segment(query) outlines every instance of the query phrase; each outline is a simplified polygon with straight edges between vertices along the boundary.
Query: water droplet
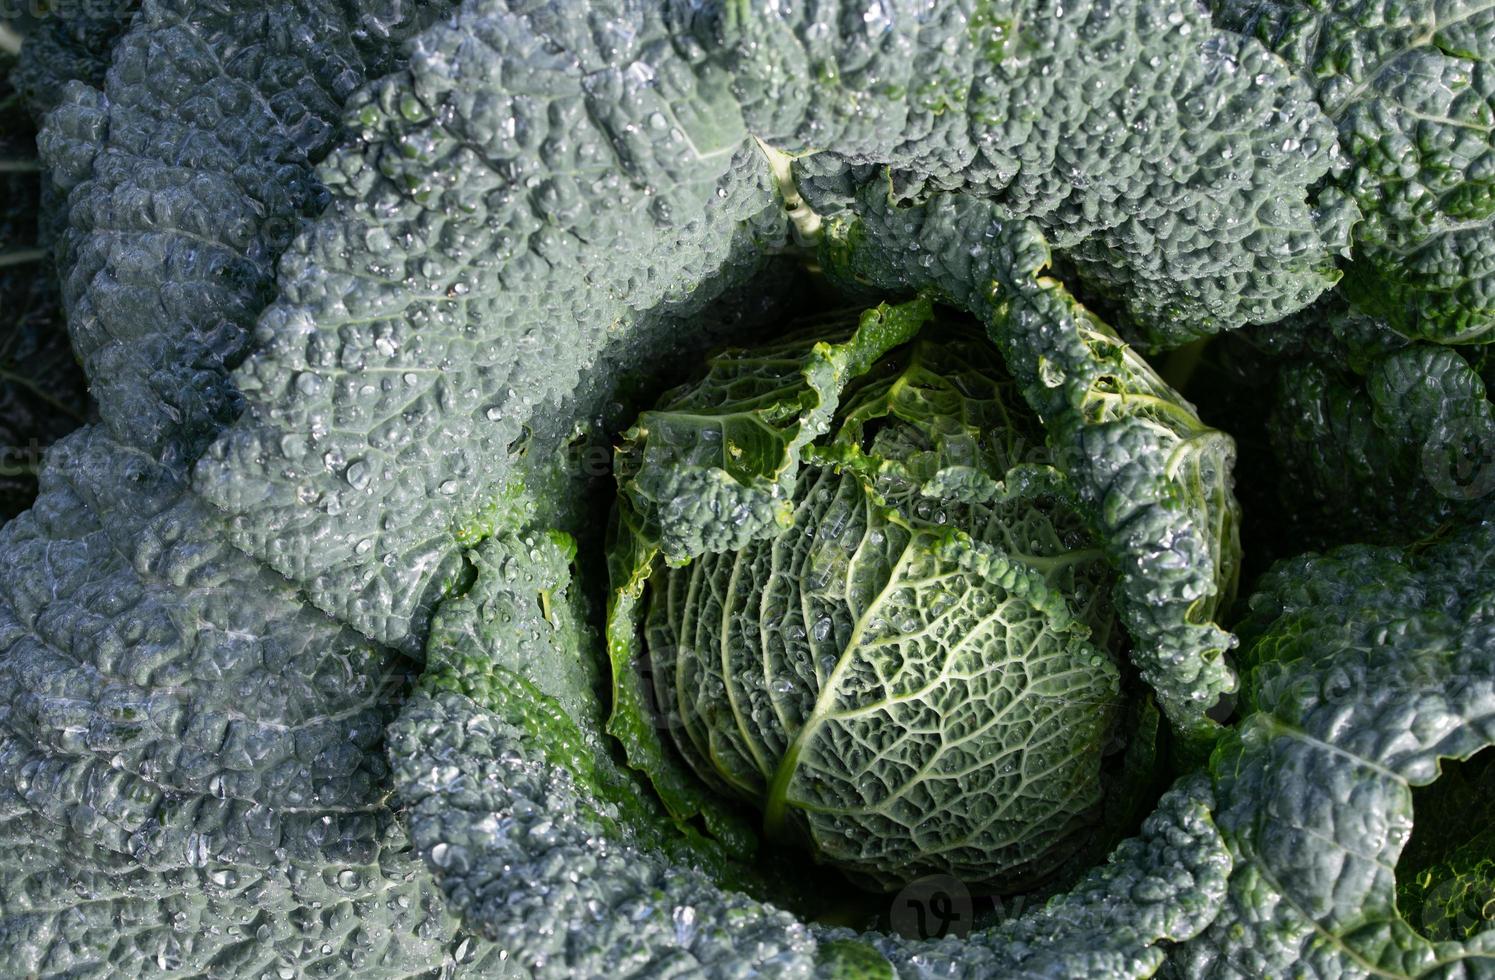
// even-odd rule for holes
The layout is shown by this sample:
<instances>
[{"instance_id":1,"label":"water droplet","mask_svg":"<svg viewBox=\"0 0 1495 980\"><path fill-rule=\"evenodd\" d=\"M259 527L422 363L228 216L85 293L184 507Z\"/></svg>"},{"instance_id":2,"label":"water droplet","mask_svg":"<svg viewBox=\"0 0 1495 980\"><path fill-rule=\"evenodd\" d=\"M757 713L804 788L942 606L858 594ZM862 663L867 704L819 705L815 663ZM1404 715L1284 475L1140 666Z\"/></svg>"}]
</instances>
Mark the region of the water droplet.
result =
<instances>
[{"instance_id":1,"label":"water droplet","mask_svg":"<svg viewBox=\"0 0 1495 980\"><path fill-rule=\"evenodd\" d=\"M370 485L372 475L370 466L363 460L356 460L347 467L344 475L347 482L356 490L364 490Z\"/></svg>"}]
</instances>

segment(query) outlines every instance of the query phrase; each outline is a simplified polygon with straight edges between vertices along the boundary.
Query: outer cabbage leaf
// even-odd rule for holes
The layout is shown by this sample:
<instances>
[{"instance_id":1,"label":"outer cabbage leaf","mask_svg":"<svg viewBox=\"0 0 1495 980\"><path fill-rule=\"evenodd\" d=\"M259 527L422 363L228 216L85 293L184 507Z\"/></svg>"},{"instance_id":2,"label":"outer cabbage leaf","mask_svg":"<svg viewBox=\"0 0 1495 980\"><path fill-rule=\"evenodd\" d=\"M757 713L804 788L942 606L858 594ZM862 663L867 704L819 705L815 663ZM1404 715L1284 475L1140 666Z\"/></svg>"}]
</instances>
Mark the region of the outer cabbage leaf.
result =
<instances>
[{"instance_id":1,"label":"outer cabbage leaf","mask_svg":"<svg viewBox=\"0 0 1495 980\"><path fill-rule=\"evenodd\" d=\"M1259 37L1301 72L1338 128L1341 144L1354 165L1338 182L1358 203L1366 219L1355 229L1354 257L1345 276L1346 293L1365 311L1381 317L1409 337L1456 343L1495 340L1495 8L1482 0L1210 0L1218 23Z\"/></svg>"},{"instance_id":2,"label":"outer cabbage leaf","mask_svg":"<svg viewBox=\"0 0 1495 980\"><path fill-rule=\"evenodd\" d=\"M433 604L458 582L461 549L487 533L529 420L556 408L607 341L631 336L643 312L710 295L756 268L759 240L782 237L770 162L757 140L821 150L826 161L874 159L892 164L900 182L931 191L969 171L968 191L1003 198L1000 215L1039 214L1098 282L1139 298L1138 319L1161 322L1172 340L1255 319L1270 320L1307 302L1334 279L1329 256L1343 238L1348 212L1330 198L1310 207L1306 190L1329 168L1332 133L1303 86L1256 44L1209 28L1191 2L1019 8L1027 41L996 43L1011 24L991 8L879 6L870 18L827 6L820 26L796 3L768 13L727 5L667 5L622 0L586 9L472 0L456 23L429 31L411 70L387 81L352 113L357 139L322 168L330 208L294 245L280 275L281 297L258 326L264 347L237 375L250 409L197 470L200 490L234 517L236 541L306 588L316 604L380 639L416 652ZM977 147L1008 120L997 142L1039 159L981 158ZM1208 122L1226 113L1253 121L1250 131ZM1153 285L1173 283L1196 297L1150 295ZM814 70L798 56L826 38Z\"/></svg>"},{"instance_id":3,"label":"outer cabbage leaf","mask_svg":"<svg viewBox=\"0 0 1495 980\"><path fill-rule=\"evenodd\" d=\"M1495 491L1495 411L1487 397L1483 380L1459 351L1418 344L1375 361L1361 379L1312 362L1283 372L1278 383L1280 398L1272 419L1284 466L1306 482L1313 502L1334 515L1329 523L1347 536L1407 539L1428 530Z\"/></svg>"},{"instance_id":4,"label":"outer cabbage leaf","mask_svg":"<svg viewBox=\"0 0 1495 980\"><path fill-rule=\"evenodd\" d=\"M51 449L36 506L0 529L0 680L8 694L0 710L0 829L6 856L0 864L0 969L9 976L270 973L415 975L453 963L460 942L386 803L389 773L379 746L414 664L316 612L288 583L230 546L218 514L191 494L181 476L93 426L79 431Z\"/></svg>"},{"instance_id":5,"label":"outer cabbage leaf","mask_svg":"<svg viewBox=\"0 0 1495 980\"><path fill-rule=\"evenodd\" d=\"M7 693L0 711L0 822L8 856L0 865L2 972L19 975L290 973L412 975L483 960L492 950L461 937L416 863L389 806L382 731L418 665L315 612L289 582L231 546L224 520L187 490L183 453L213 428L214 416L195 412L224 394L224 366L201 352L174 314L232 346L225 308L253 316L275 251L264 233L309 167L297 144L331 140L336 97L363 82L352 61L325 91L294 61L350 43L393 63L397 41L358 33L342 6L148 3L120 44L109 81L118 99L73 84L69 102L49 116L50 162L79 184L69 203L75 226L64 265L78 273L80 253L100 259L97 275L72 282L73 327L107 321L112 348L130 362L116 375L91 362L97 384L111 392L106 421L140 440L134 445L101 427L84 429L50 452L37 505L0 536L0 668ZM244 279L196 232L229 237L247 226L260 269ZM171 380L172 390L149 390L140 372ZM224 216L236 214L248 224L227 229Z\"/></svg>"},{"instance_id":6,"label":"outer cabbage leaf","mask_svg":"<svg viewBox=\"0 0 1495 980\"><path fill-rule=\"evenodd\" d=\"M238 542L305 586L316 603L378 638L417 652L432 605L458 581L461 548L488 534L531 417L553 411L607 342L659 304L699 304L759 265L749 221L772 203L767 177L718 72L697 72L672 47L656 8L634 3L589 8L525 6L482 0L424 36L409 70L384 81L350 111L359 139L336 154L322 173L333 199L323 219L296 242L280 270L281 297L260 323L261 349L237 376L251 408L197 469L200 489L231 514Z\"/></svg>"},{"instance_id":7,"label":"outer cabbage leaf","mask_svg":"<svg viewBox=\"0 0 1495 980\"><path fill-rule=\"evenodd\" d=\"M1041 0L963 0L930 6L916 3L721 3L680 5L708 57L726 59L749 126L760 139L796 157L832 156L839 163L889 165L900 194L911 197L956 188L994 202L1006 218L1032 218L1075 265L1089 287L1124 310L1131 326L1157 343L1170 345L1247 322L1270 322L1307 304L1338 279L1333 255L1344 248L1357 211L1339 190L1309 191L1336 163L1333 126L1282 63L1251 41L1212 28L1205 13L1189 0L1081 0L1060 5Z\"/></svg>"},{"instance_id":8,"label":"outer cabbage leaf","mask_svg":"<svg viewBox=\"0 0 1495 980\"><path fill-rule=\"evenodd\" d=\"M1478 512L1495 486L1495 412L1486 389L1484 348L1464 348L1405 340L1380 320L1352 311L1336 299L1267 329L1253 329L1242 334L1252 345L1230 351L1243 362L1237 370L1258 390L1245 399L1267 443L1255 466L1280 475L1261 508L1276 507L1285 553L1348 542L1405 543L1434 530L1441 522Z\"/></svg>"},{"instance_id":9,"label":"outer cabbage leaf","mask_svg":"<svg viewBox=\"0 0 1495 980\"><path fill-rule=\"evenodd\" d=\"M829 218L823 262L843 277L884 290L929 290L984 322L1030 405L1038 412L1055 455L1119 575L1115 603L1133 643L1131 657L1170 721L1182 732L1207 739L1216 728L1205 713L1236 684L1224 655L1235 639L1213 621L1233 597L1239 565L1239 512L1230 484L1234 447L1229 437L1202 424L1192 408L1102 322L1052 280L1041 276L1050 259L1045 240L1030 226L1002 222L994 207L957 195L940 195L924 205L900 206L890 198L886 176L874 170L831 175L807 193L811 202L856 201L855 210Z\"/></svg>"},{"instance_id":10,"label":"outer cabbage leaf","mask_svg":"<svg viewBox=\"0 0 1495 980\"><path fill-rule=\"evenodd\" d=\"M386 0L356 5L324 0L210 4L184 0L145 0L114 49L101 86L73 80L57 96L39 141L52 179L66 196L67 227L58 248L68 327L106 424L122 440L184 467L241 407L228 373L247 353L253 323L272 294L275 261L304 221L327 200L312 168L340 137L342 102L367 81L397 66L401 40L452 6L450 0ZM30 65L48 83L62 81L57 72L82 65L57 64L48 47ZM68 34L67 23L43 37Z\"/></svg>"},{"instance_id":11,"label":"outer cabbage leaf","mask_svg":"<svg viewBox=\"0 0 1495 980\"><path fill-rule=\"evenodd\" d=\"M1203 935L1177 952L1175 966L1187 977L1326 976L1484 976L1495 968L1495 930L1435 941L1417 932L1429 922L1408 922L1397 908L1397 861L1413 830L1412 789L1437 779L1441 759L1464 759L1495 742L1495 659L1490 620L1495 583L1495 524L1487 520L1407 550L1358 546L1281 563L1264 579L1242 631L1250 674L1243 701L1248 715L1220 744L1211 761L1217 796L1216 818L1236 860L1225 909Z\"/></svg>"}]
</instances>

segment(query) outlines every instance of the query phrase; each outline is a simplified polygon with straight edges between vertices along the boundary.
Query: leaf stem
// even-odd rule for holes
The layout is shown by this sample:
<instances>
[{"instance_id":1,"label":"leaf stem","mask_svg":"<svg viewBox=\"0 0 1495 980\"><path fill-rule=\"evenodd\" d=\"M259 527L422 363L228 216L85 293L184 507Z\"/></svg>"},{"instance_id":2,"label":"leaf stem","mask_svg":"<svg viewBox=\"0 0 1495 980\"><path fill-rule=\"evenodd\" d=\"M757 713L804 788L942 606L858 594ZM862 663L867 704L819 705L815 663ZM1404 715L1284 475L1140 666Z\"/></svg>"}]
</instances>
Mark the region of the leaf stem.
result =
<instances>
[{"instance_id":1,"label":"leaf stem","mask_svg":"<svg viewBox=\"0 0 1495 980\"><path fill-rule=\"evenodd\" d=\"M793 157L755 137L755 141L769 165L772 177L782 199L785 211L793 226L796 244L803 246L818 241L822 221L821 216L811 209L798 192L792 169Z\"/></svg>"},{"instance_id":2,"label":"leaf stem","mask_svg":"<svg viewBox=\"0 0 1495 980\"><path fill-rule=\"evenodd\" d=\"M32 248L0 253L0 268L15 266L41 261L47 257L47 250L42 248Z\"/></svg>"}]
</instances>

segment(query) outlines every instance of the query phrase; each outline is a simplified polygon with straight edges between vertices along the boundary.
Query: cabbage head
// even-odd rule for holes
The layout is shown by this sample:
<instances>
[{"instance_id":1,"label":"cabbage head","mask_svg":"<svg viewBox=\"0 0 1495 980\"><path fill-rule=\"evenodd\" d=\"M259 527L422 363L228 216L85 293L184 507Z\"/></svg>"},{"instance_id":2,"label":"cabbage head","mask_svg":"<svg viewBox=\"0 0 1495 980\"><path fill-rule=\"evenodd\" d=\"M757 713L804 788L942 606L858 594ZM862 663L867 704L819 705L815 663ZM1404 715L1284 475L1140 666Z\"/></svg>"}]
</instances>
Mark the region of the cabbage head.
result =
<instances>
[{"instance_id":1,"label":"cabbage head","mask_svg":"<svg viewBox=\"0 0 1495 980\"><path fill-rule=\"evenodd\" d=\"M1016 891L1049 878L1094 840L1107 803L1141 784L1122 775L1122 637L1111 600L1114 575L1056 454L984 334L920 301L820 319L773 343L718 354L704 378L669 393L627 432L619 456L622 526L655 533L662 546L648 583L638 659L613 664L619 697L614 727L654 722L696 777L719 797L756 803L767 839L799 843L873 887L894 890L924 874L951 874L971 884ZM618 616L614 650L631 652L634 623ZM762 493L735 480L756 468L772 480ZM639 569L626 568L622 584L636 590ZM783 466L783 453L798 449L798 465ZM636 716L641 697L652 717Z\"/></svg>"}]
</instances>

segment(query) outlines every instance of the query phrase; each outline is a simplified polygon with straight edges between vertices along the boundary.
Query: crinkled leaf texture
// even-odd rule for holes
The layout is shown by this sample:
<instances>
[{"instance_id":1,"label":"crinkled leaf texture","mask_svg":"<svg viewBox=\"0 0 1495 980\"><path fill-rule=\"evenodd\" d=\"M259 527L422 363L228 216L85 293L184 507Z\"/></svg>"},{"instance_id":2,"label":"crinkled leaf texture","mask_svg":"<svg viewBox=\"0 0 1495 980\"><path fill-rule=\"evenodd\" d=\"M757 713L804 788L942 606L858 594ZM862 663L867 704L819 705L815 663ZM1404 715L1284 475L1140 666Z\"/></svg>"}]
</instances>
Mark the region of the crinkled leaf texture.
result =
<instances>
[{"instance_id":1,"label":"crinkled leaf texture","mask_svg":"<svg viewBox=\"0 0 1495 980\"><path fill-rule=\"evenodd\" d=\"M108 427L122 440L185 468L242 406L228 374L247 353L254 322L273 295L276 260L294 236L327 202L314 168L343 135L343 104L358 88L402 63L402 41L453 6L451 0L381 0L355 4L326 0L202 3L191 0L146 0L112 50L101 86L73 80L55 94L39 142L51 179L67 198L58 259L71 338ZM70 66L57 52L43 51L30 64L43 78Z\"/></svg>"},{"instance_id":2,"label":"crinkled leaf texture","mask_svg":"<svg viewBox=\"0 0 1495 980\"><path fill-rule=\"evenodd\" d=\"M1484 977L1495 969L1495 930L1487 928L1464 941L1430 940L1417 932L1431 922L1405 922L1396 906L1396 862L1413 830L1412 789L1437 779L1440 759L1464 759L1495 743L1495 571L1495 523L1486 519L1409 550L1357 546L1283 562L1265 578L1242 628L1249 674L1243 722L1223 739L1212 759L1219 825L1235 860L1226 907L1207 931L1174 954L1181 976L1215 978L1292 974L1319 977Z\"/></svg>"},{"instance_id":3,"label":"crinkled leaf texture","mask_svg":"<svg viewBox=\"0 0 1495 980\"><path fill-rule=\"evenodd\" d=\"M379 745L403 687L418 666L313 610L288 582L231 547L218 514L191 493L182 476L92 425L63 440L50 452L35 506L0 530L0 683L8 695L0 711L0 894L0 972L10 975L252 974L290 972L419 975L453 961L454 929L385 802L389 773Z\"/></svg>"},{"instance_id":4,"label":"crinkled leaf texture","mask_svg":"<svg viewBox=\"0 0 1495 980\"><path fill-rule=\"evenodd\" d=\"M761 264L751 220L772 207L770 183L719 72L697 71L676 52L655 6L523 8L487 0L468 4L454 22L431 29L418 43L410 69L375 86L351 113L361 137L322 171L334 202L282 262L279 298L259 324L262 349L236 375L250 409L197 467L198 489L230 513L237 542L304 586L316 604L384 642L418 653L432 606L461 578L462 548L491 532L502 487L513 479L530 419L556 412L608 341L638 335L640 315L660 306L693 308Z\"/></svg>"},{"instance_id":5,"label":"crinkled leaf texture","mask_svg":"<svg viewBox=\"0 0 1495 980\"><path fill-rule=\"evenodd\" d=\"M1087 4L879 5L872 16L835 5L659 5L623 0L586 8L470 0L456 21L422 36L411 69L376 86L351 115L358 137L321 171L331 198L327 213L295 243L280 270L280 297L257 326L261 350L236 372L248 409L197 468L198 489L230 515L237 543L303 586L317 605L382 641L418 652L433 605L459 581L462 549L492 528L491 506L514 476L528 421L556 410L607 342L628 343L644 313L702 298L757 268L760 241L783 236L770 168L752 134L814 155L830 171L849 161L887 164L897 185L921 196L949 185L992 199L998 217L1036 216L1102 287L1172 342L1250 320L1271 320L1308 302L1333 281L1332 252L1345 237L1346 209L1307 194L1329 167L1332 131L1303 86L1257 44L1211 28L1188 0Z\"/></svg>"},{"instance_id":6,"label":"crinkled leaf texture","mask_svg":"<svg viewBox=\"0 0 1495 980\"><path fill-rule=\"evenodd\" d=\"M1333 125L1282 62L1248 39L1212 28L1204 11L1187 0L960 0L944 3L823 3L714 2L678 6L704 56L727 63L750 130L768 143L811 163L887 164L901 196L956 190L995 203L1005 218L1031 218L1072 262L1088 287L1125 313L1129 326L1158 344L1171 345L1247 322L1270 322L1305 305L1339 279L1333 254L1344 249L1358 209L1339 189L1311 190L1337 163Z\"/></svg>"},{"instance_id":7,"label":"crinkled leaf texture","mask_svg":"<svg viewBox=\"0 0 1495 980\"><path fill-rule=\"evenodd\" d=\"M1355 230L1354 254L1344 284L1353 301L1409 337L1456 343L1495 341L1495 6L1480 0L1210 0L1219 24L1259 37L1297 69L1315 87L1318 100L1338 128L1341 146L1353 164L1337 182L1358 204L1365 218Z\"/></svg>"},{"instance_id":8,"label":"crinkled leaf texture","mask_svg":"<svg viewBox=\"0 0 1495 980\"><path fill-rule=\"evenodd\" d=\"M1409 341L1391 331L1385 322L1348 309L1341 301L1324 303L1253 338L1272 355L1260 373L1269 383L1267 426L1276 466L1280 469L1280 495L1298 534L1309 542L1406 542L1433 531L1441 522L1479 512L1495 487L1495 414L1482 373L1488 363L1483 350Z\"/></svg>"},{"instance_id":9,"label":"crinkled leaf texture","mask_svg":"<svg viewBox=\"0 0 1495 980\"><path fill-rule=\"evenodd\" d=\"M400 44L447 5L147 1L117 45L101 88L71 84L45 126L45 161L69 196L63 249L70 326L104 419L57 449L37 508L3 530L6 971L408 973L476 954L436 909L388 810L378 738L439 599L484 573L465 549L496 530L516 531L503 488L524 469L526 432L565 401L610 343L641 340L669 311L689 311L762 267L762 244L783 238L765 161L749 139L753 69L735 39L704 46L655 7L473 1L413 40L404 70ZM1094 116L1111 134L1153 132L1125 161L1181 159L1174 149L1212 146L1182 171L1100 183L1041 157L1026 173L1103 188L1078 198L1060 224L1103 204L1154 198L1160 214L1126 205L1071 251L1097 282L1135 287L1164 324L1196 316L1145 294L1149 283L1190 282L1179 308L1198 313L1184 336L1269 316L1320 290L1346 208L1308 209L1308 189L1329 164L1323 146L1259 158L1255 136L1208 140L1195 68L1240 62L1261 88L1239 87L1235 107L1280 127L1315 129L1299 87L1256 47L1202 25L1191 3L1119 4L1084 22L1118 30L1119 46L1043 9L1020 9L1072 70L1117 51L1109 107ZM1156 963L1161 938L1184 938L1204 924L1217 897L1224 855L1205 815L1206 795L1184 786L1133 846L1009 941L1002 931L986 946L994 969L1027 956L1092 956L1094 964L1138 972ZM954 119L928 102L871 141L835 133L849 158L893 164L900 179L964 169ZM909 76L930 52L959 36L958 52L989 46L964 37L966 10L951 5L926 38L921 9L835 19L841 79L866 42L885 47ZM514 891L513 919L485 919L469 901L458 909L492 936L522 927L537 942L559 934L536 889ZM1242 238L1219 234L1171 250L1167 273L1141 262L1154 241L1253 215ZM670 840L639 854L638 869L708 865L720 857L710 845ZM225 518L185 492L182 470L240 407L249 411L196 472ZM1059 63L1007 62L1029 85L1007 91L1014 105L1041 106ZM531 879L559 890L616 887L617 878L535 865ZM431 772L423 751L439 751L466 723L404 746L401 771ZM537 721L467 770L526 761ZM1011 144L1072 143L1092 115L1075 107L1041 139ZM484 841L511 813L504 783L478 810ZM581 772L586 793L606 782L579 762L531 769L557 781ZM1210 178L1228 156L1247 171L1250 197ZM1158 77L1134 69L1146 45L1187 75ZM410 726L458 693L423 693L407 711ZM1134 82L1160 114L1120 111ZM867 89L893 94L886 62L866 76ZM542 856L543 822L526 825L528 857ZM1174 459L1191 481L1191 450L1150 459ZM253 340L260 356L229 376Z\"/></svg>"},{"instance_id":10,"label":"crinkled leaf texture","mask_svg":"<svg viewBox=\"0 0 1495 980\"><path fill-rule=\"evenodd\" d=\"M530 530L539 542L555 517L518 518L508 503L523 483L539 506L562 498L575 484L545 475L563 457L538 432L553 418L589 419L596 403L571 399L609 352L639 365L696 309L764 268L763 246L785 238L773 176L742 109L749 68L723 48L697 45L652 4L529 6L474 0L415 40L410 65L360 95L345 117L356 136L318 171L330 204L280 261L279 297L257 324L259 351L234 374L248 409L194 470L197 489L226 513L234 542L298 584L312 603L378 641L439 663L425 636L442 599L468 594L485 573L477 554L524 579L531 550L483 543ZM568 703L540 677L508 632L489 632L482 659L514 664L480 704L465 688L446 691L438 668L392 730L391 752L417 840L465 920L544 971L612 972L640 960L662 970L702 941L700 960L728 964L784 950L788 967L810 963L803 925L719 887L720 874L692 878L683 902L656 902L649 888L667 876L720 862L722 855L687 837L691 858L676 852L679 830L612 816L621 806L599 766L544 754L559 723L579 726L581 745L602 737L583 719L538 703L527 685ZM1193 729L1231 678L1220 657L1229 640L1211 621L1232 582L1234 515L1226 483L1230 448L1193 419L1110 333L1032 275L1046 256L1036 230L1021 225L1023 295L1060 297L1013 328L1016 334L1040 330L1042 349L1009 353L1027 393L1055 365L1077 380L1059 387L1062 448L1100 461L1086 485L1131 603L1127 624L1142 649L1162 649L1153 680L1176 722ZM1196 785L1168 798L1146 833L1049 911L966 949L935 947L929 970L952 968L955 955L989 956L994 970L1048 957L1136 973L1157 964L1157 941L1192 935L1210 916L1224 865ZM978 310L993 275L966 260L1005 211L973 203L986 220L971 239L943 238L944 280L915 283ZM900 14L895 26L842 18L832 35L849 56L869 37L907 45L905 72L924 54L916 20ZM1326 162L1319 150L1265 167L1259 201L1300 202ZM897 162L903 146L940 153L925 112L847 152ZM1160 177L1130 189L1191 198L1213 213L1176 221L1179 228L1247 210L1239 201L1184 195L1211 182ZM1258 278L1257 257L1230 247L1213 253L1222 295ZM1100 21L1131 37L1184 35L1128 6ZM1261 308L1304 301L1329 281L1311 256L1311 275L1286 274L1286 290ZM1264 58L1263 106L1293 103L1300 91ZM759 945L731 926L737 906L783 940ZM625 931L628 898L641 888L653 920ZM1209 56L1229 35L1209 45L1192 6L1176 9ZM1292 264L1321 250L1295 231L1286 253ZM643 833L660 835L658 846L616 850ZM585 657L587 644L562 644L561 657ZM1220 326L1213 312L1199 314L1199 333ZM527 611L545 590L508 600ZM866 80L881 91L882 68Z\"/></svg>"},{"instance_id":11,"label":"crinkled leaf texture","mask_svg":"<svg viewBox=\"0 0 1495 980\"><path fill-rule=\"evenodd\" d=\"M364 71L397 63L400 41L432 7L407 20L331 3L196 3L146 2L122 37L101 30L116 50L37 53L30 78L66 76L72 66L109 66L101 92L75 81L46 120L47 179L70 186L62 263L74 337L99 397L103 423L76 432L49 451L35 506L0 531L0 774L0 895L0 971L8 975L417 975L485 962L492 949L462 936L413 855L391 808L382 732L420 666L327 617L285 578L233 547L223 516L189 491L190 448L213 434L231 397L224 363L265 301L287 203L312 186L310 167L337 136L341 98L365 80ZM350 43L371 59L342 57ZM71 36L85 47L92 27Z\"/></svg>"},{"instance_id":12,"label":"crinkled leaf texture","mask_svg":"<svg viewBox=\"0 0 1495 980\"><path fill-rule=\"evenodd\" d=\"M918 300L899 306L883 305L862 315L855 331L835 343L814 335L768 347L722 352L711 359L711 372L701 382L668 394L658 410L645 412L623 436L617 460L620 489L666 562L677 567L704 553L725 553L780 530L792 520L789 501L806 448L827 432L845 386L893 348L911 340L932 314L928 300ZM842 326L827 318L826 329L835 332ZM813 325L797 324L796 332L813 332Z\"/></svg>"}]
</instances>

